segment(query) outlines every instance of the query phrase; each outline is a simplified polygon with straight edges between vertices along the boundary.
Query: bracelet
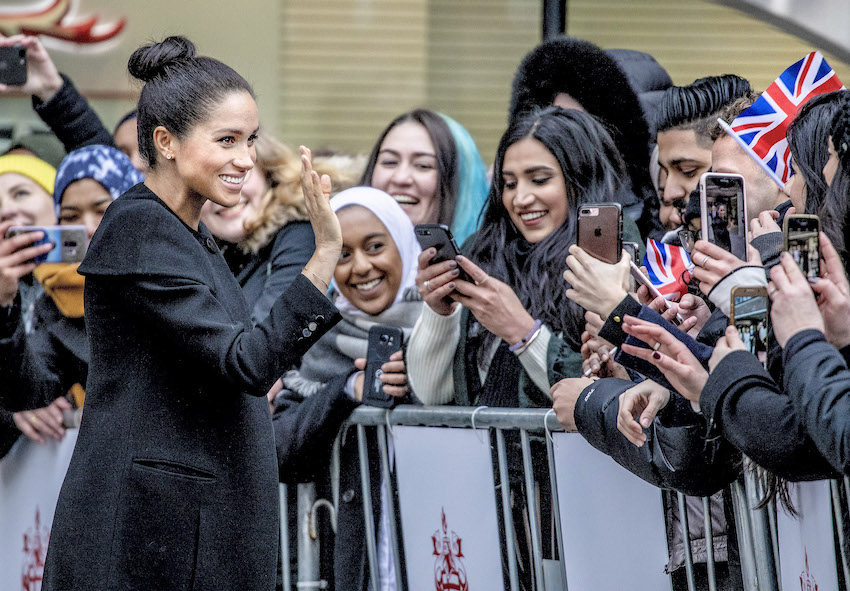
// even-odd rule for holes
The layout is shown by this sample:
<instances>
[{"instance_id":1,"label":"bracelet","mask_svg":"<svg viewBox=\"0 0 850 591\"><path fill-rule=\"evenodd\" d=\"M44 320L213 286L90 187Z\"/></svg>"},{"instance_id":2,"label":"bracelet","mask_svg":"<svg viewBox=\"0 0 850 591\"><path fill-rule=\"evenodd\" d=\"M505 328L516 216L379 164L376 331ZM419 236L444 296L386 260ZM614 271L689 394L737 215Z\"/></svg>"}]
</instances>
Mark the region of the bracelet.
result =
<instances>
[{"instance_id":1,"label":"bracelet","mask_svg":"<svg viewBox=\"0 0 850 591\"><path fill-rule=\"evenodd\" d=\"M530 332L523 337L520 341L514 344L509 347L509 351L516 352L522 348L528 345L538 333L542 325L541 320L537 319L534 324Z\"/></svg>"},{"instance_id":2,"label":"bracelet","mask_svg":"<svg viewBox=\"0 0 850 591\"><path fill-rule=\"evenodd\" d=\"M310 271L309 271L312 276L325 286L325 291L329 291L329 284L316 274L314 272Z\"/></svg>"}]
</instances>

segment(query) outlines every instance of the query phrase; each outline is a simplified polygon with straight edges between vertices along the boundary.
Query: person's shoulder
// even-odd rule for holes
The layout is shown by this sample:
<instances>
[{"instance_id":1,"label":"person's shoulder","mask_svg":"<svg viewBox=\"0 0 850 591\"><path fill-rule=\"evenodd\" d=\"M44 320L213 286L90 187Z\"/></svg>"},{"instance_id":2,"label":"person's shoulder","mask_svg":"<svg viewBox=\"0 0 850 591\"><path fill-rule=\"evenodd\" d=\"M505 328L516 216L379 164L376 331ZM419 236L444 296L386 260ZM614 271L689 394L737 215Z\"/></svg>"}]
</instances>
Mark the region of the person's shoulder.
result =
<instances>
[{"instance_id":1,"label":"person's shoulder","mask_svg":"<svg viewBox=\"0 0 850 591\"><path fill-rule=\"evenodd\" d=\"M179 219L145 184L138 184L127 191L110 205L93 237L84 260L78 270L80 274L88 276L97 275L183 275L194 265L184 259L194 252L192 246L200 246L188 228Z\"/></svg>"}]
</instances>

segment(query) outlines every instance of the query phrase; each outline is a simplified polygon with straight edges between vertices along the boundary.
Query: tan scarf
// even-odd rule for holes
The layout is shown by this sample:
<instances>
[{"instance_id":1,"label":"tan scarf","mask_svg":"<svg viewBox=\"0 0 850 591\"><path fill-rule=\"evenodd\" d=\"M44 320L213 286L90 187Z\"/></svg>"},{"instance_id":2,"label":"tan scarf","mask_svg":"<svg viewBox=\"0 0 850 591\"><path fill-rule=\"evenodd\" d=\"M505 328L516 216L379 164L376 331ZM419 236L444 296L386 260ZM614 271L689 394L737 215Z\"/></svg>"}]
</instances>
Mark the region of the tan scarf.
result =
<instances>
[{"instance_id":1,"label":"tan scarf","mask_svg":"<svg viewBox=\"0 0 850 591\"><path fill-rule=\"evenodd\" d=\"M68 318L83 318L84 312L83 292L84 288L84 277L76 272L79 264L55 263L45 263L38 266L34 272L35 277L42 285L46 293L53 301L61 313Z\"/></svg>"}]
</instances>

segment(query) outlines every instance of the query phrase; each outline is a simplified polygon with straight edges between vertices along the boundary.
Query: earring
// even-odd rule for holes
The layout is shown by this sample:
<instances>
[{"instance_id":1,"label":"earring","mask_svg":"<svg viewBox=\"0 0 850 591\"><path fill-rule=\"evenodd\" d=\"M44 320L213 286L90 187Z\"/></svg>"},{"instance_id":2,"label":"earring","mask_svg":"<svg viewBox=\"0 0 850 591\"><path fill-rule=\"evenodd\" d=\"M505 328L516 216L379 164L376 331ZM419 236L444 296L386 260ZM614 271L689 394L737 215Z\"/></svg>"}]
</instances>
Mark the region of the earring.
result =
<instances>
[{"instance_id":1,"label":"earring","mask_svg":"<svg viewBox=\"0 0 850 591\"><path fill-rule=\"evenodd\" d=\"M171 154L167 154L166 157L167 159L171 160L173 157L173 155Z\"/></svg>"}]
</instances>

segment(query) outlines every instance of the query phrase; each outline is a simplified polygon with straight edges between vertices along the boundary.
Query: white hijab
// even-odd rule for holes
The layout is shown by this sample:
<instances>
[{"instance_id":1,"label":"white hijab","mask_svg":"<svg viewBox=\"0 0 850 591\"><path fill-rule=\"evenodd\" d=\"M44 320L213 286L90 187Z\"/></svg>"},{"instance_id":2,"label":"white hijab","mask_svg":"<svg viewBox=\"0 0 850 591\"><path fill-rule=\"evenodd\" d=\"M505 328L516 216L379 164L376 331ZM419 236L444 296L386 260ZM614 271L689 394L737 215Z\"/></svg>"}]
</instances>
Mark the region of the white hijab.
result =
<instances>
[{"instance_id":1,"label":"white hijab","mask_svg":"<svg viewBox=\"0 0 850 591\"><path fill-rule=\"evenodd\" d=\"M401 302L407 289L416 288L415 279L418 268L418 257L421 252L421 248L416 238L412 222L398 203L388 193L371 187L355 187L340 192L329 201L334 213L345 207L355 205L363 207L373 213L387 229L400 255L402 263L402 275L401 282L393 303ZM338 294L334 303L342 314L366 316L365 312L361 311L343 296L335 280L331 282Z\"/></svg>"}]
</instances>

